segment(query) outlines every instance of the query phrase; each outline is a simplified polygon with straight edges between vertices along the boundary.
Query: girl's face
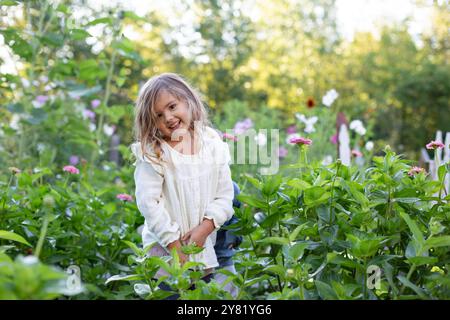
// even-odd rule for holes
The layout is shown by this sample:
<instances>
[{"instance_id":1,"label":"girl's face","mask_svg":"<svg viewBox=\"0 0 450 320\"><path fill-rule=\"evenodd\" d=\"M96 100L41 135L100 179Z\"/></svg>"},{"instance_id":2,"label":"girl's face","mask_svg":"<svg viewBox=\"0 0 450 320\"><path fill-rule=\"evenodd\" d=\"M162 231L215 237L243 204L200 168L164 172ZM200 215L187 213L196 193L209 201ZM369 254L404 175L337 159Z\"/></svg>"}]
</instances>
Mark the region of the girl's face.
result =
<instances>
[{"instance_id":1,"label":"girl's face","mask_svg":"<svg viewBox=\"0 0 450 320\"><path fill-rule=\"evenodd\" d=\"M164 139L171 140L172 135L176 130L181 129L189 130L192 119L191 113L190 112L186 101L181 101L179 100L167 91L163 89L160 93L155 106L154 109L156 115L157 123L157 127L162 134Z\"/></svg>"}]
</instances>

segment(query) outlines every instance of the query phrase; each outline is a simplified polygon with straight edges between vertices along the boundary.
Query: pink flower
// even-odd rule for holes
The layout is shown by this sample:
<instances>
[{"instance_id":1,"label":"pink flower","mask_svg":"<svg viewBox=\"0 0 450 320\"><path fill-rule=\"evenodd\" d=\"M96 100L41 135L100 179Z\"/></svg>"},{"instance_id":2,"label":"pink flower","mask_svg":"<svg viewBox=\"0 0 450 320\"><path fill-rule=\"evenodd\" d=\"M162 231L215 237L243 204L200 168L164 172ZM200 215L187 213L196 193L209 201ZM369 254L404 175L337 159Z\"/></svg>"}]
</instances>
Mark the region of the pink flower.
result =
<instances>
[{"instance_id":1,"label":"pink flower","mask_svg":"<svg viewBox=\"0 0 450 320\"><path fill-rule=\"evenodd\" d=\"M70 172L68 173L75 174L79 174L79 169L78 169L75 167L71 165L68 165L63 167L63 171Z\"/></svg>"},{"instance_id":2,"label":"pink flower","mask_svg":"<svg viewBox=\"0 0 450 320\"><path fill-rule=\"evenodd\" d=\"M438 141L432 141L425 146L427 147L425 148L434 150L437 149L441 149L445 147L445 146L442 142Z\"/></svg>"},{"instance_id":3,"label":"pink flower","mask_svg":"<svg viewBox=\"0 0 450 320\"><path fill-rule=\"evenodd\" d=\"M286 129L287 134L293 134L297 132L297 130L296 125L292 125L287 128Z\"/></svg>"},{"instance_id":4,"label":"pink flower","mask_svg":"<svg viewBox=\"0 0 450 320\"><path fill-rule=\"evenodd\" d=\"M75 155L71 155L69 160L70 164L74 166L78 164L79 162L79 157Z\"/></svg>"},{"instance_id":5,"label":"pink flower","mask_svg":"<svg viewBox=\"0 0 450 320\"><path fill-rule=\"evenodd\" d=\"M42 95L38 95L35 100L39 103L42 104L43 104L49 99L48 96Z\"/></svg>"},{"instance_id":6,"label":"pink flower","mask_svg":"<svg viewBox=\"0 0 450 320\"><path fill-rule=\"evenodd\" d=\"M278 151L278 154L279 158L285 158L287 156L288 152L288 150L284 147L280 147Z\"/></svg>"},{"instance_id":7,"label":"pink flower","mask_svg":"<svg viewBox=\"0 0 450 320\"><path fill-rule=\"evenodd\" d=\"M249 118L247 118L242 121L237 122L235 125L234 129L234 133L237 135L245 133L247 130L253 127L253 121Z\"/></svg>"},{"instance_id":8,"label":"pink flower","mask_svg":"<svg viewBox=\"0 0 450 320\"><path fill-rule=\"evenodd\" d=\"M364 155L358 150L355 149L351 151L352 155L352 156L357 157L361 157Z\"/></svg>"},{"instance_id":9,"label":"pink flower","mask_svg":"<svg viewBox=\"0 0 450 320\"><path fill-rule=\"evenodd\" d=\"M420 167L414 166L408 171L408 175L410 176L414 176L416 174L420 174L418 173L424 172L425 174L425 169Z\"/></svg>"},{"instance_id":10,"label":"pink flower","mask_svg":"<svg viewBox=\"0 0 450 320\"><path fill-rule=\"evenodd\" d=\"M330 138L330 142L333 144L337 144L338 142L338 135L336 134L332 135Z\"/></svg>"},{"instance_id":11,"label":"pink flower","mask_svg":"<svg viewBox=\"0 0 450 320\"><path fill-rule=\"evenodd\" d=\"M96 120L95 119L95 115L96 116L95 112L92 111L88 109L84 109L86 110L83 110L83 116L85 119L88 118L92 121Z\"/></svg>"},{"instance_id":12,"label":"pink flower","mask_svg":"<svg viewBox=\"0 0 450 320\"><path fill-rule=\"evenodd\" d=\"M96 108L101 104L101 101L99 99L95 99L91 101L91 107L95 109Z\"/></svg>"},{"instance_id":13,"label":"pink flower","mask_svg":"<svg viewBox=\"0 0 450 320\"><path fill-rule=\"evenodd\" d=\"M115 197L118 199L125 201L131 202L133 201L133 197L131 195L125 194L119 194Z\"/></svg>"},{"instance_id":14,"label":"pink flower","mask_svg":"<svg viewBox=\"0 0 450 320\"><path fill-rule=\"evenodd\" d=\"M9 167L9 169L14 175L17 174L21 173L21 170L19 168L15 167Z\"/></svg>"},{"instance_id":15,"label":"pink flower","mask_svg":"<svg viewBox=\"0 0 450 320\"><path fill-rule=\"evenodd\" d=\"M225 133L222 134L222 138L223 138L227 140L237 141L237 137L231 134Z\"/></svg>"},{"instance_id":16,"label":"pink flower","mask_svg":"<svg viewBox=\"0 0 450 320\"><path fill-rule=\"evenodd\" d=\"M38 95L32 103L35 108L42 108L43 105L48 101L49 97L44 95Z\"/></svg>"},{"instance_id":17,"label":"pink flower","mask_svg":"<svg viewBox=\"0 0 450 320\"><path fill-rule=\"evenodd\" d=\"M312 140L307 138L299 137L295 137L289 140L290 143L300 145L310 145L312 144Z\"/></svg>"}]
</instances>

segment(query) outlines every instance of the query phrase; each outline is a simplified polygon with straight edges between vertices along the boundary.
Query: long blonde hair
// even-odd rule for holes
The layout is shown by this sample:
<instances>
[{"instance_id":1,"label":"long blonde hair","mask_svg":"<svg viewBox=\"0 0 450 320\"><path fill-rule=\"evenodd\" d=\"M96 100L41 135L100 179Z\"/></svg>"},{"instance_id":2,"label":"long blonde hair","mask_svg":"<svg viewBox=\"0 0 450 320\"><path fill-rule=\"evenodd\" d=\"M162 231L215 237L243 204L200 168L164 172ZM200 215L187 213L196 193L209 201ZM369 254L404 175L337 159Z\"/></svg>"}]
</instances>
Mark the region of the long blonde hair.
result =
<instances>
[{"instance_id":1,"label":"long blonde hair","mask_svg":"<svg viewBox=\"0 0 450 320\"><path fill-rule=\"evenodd\" d=\"M180 101L185 101L187 104L192 116L191 129L194 129L194 121L203 130L209 123L206 109L202 102L200 94L185 81L180 75L173 73L163 73L149 79L143 86L140 91L136 102L134 134L136 141L140 142L142 154L152 161L162 160L162 151L161 146L163 139L157 128L157 118L154 109L158 98L162 91L166 91L175 97ZM156 159L152 159L152 155L148 154L146 148L148 145L152 147L156 155Z\"/></svg>"}]
</instances>

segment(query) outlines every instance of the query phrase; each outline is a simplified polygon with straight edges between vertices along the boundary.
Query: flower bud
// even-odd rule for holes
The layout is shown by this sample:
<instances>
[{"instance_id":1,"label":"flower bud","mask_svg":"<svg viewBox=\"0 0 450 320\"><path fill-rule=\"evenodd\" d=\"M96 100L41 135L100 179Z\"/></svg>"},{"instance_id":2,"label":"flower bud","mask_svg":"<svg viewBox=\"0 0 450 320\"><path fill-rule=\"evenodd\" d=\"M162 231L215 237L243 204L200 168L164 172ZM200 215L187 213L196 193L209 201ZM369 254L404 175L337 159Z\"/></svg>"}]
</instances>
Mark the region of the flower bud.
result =
<instances>
[{"instance_id":1,"label":"flower bud","mask_svg":"<svg viewBox=\"0 0 450 320\"><path fill-rule=\"evenodd\" d=\"M54 196L52 196L48 194L44 196L43 200L43 204L45 207L52 208L55 206L55 201L53 197Z\"/></svg>"}]
</instances>

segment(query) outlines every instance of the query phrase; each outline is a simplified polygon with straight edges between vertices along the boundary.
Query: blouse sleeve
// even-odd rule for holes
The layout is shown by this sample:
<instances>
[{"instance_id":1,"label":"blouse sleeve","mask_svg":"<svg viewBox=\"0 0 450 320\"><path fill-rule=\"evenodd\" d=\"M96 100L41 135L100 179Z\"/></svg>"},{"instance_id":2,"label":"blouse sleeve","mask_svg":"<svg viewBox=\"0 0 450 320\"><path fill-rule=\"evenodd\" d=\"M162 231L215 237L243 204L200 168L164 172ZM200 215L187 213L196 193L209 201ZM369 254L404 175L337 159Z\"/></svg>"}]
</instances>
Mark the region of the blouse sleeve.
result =
<instances>
[{"instance_id":1,"label":"blouse sleeve","mask_svg":"<svg viewBox=\"0 0 450 320\"><path fill-rule=\"evenodd\" d=\"M216 190L216 194L213 201L209 203L205 211L205 218L213 220L215 228L218 229L228 220L233 216L234 212L232 205L234 195L234 191L229 164L230 162L230 158L228 145L220 140L218 143L220 147L221 152L218 158L222 160L220 165L219 163L219 169L218 184Z\"/></svg>"},{"instance_id":2,"label":"blouse sleeve","mask_svg":"<svg viewBox=\"0 0 450 320\"><path fill-rule=\"evenodd\" d=\"M170 243L179 239L181 234L179 225L171 220L170 216L164 206L164 200L162 197L162 190L164 179L163 175L155 169L159 167L149 161L145 161L138 157L135 163L136 166L134 174L135 186L136 186L135 193L136 201L138 209L145 218L149 231L153 233L157 238L159 243L165 247Z\"/></svg>"}]
</instances>

